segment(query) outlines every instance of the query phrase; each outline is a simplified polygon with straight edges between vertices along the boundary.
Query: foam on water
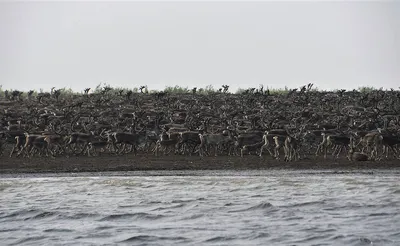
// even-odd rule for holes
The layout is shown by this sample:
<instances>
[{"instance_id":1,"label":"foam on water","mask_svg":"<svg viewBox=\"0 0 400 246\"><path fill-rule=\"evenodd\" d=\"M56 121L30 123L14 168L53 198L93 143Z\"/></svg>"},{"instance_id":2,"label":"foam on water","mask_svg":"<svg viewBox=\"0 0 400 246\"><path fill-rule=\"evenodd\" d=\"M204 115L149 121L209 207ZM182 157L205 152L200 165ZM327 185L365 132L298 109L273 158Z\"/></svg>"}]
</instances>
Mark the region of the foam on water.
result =
<instances>
[{"instance_id":1,"label":"foam on water","mask_svg":"<svg viewBox=\"0 0 400 246\"><path fill-rule=\"evenodd\" d=\"M0 182L0 237L4 245L30 244L43 245L65 244L84 245L103 244L200 245L306 245L314 244L327 245L400 245L400 213L399 170L370 170L362 172L332 172L272 171L215 171L163 172L112 173L84 174L80 177L75 174L57 174L11 176L2 176Z\"/></svg>"}]
</instances>

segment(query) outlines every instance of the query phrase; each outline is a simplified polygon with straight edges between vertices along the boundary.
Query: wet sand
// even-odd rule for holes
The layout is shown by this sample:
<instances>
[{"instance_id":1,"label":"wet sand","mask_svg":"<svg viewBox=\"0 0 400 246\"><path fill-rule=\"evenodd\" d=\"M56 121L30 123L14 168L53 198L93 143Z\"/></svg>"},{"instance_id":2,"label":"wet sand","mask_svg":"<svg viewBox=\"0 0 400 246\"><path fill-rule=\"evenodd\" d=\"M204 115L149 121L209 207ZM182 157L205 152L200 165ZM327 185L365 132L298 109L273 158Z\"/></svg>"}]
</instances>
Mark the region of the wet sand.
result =
<instances>
[{"instance_id":1,"label":"wet sand","mask_svg":"<svg viewBox=\"0 0 400 246\"><path fill-rule=\"evenodd\" d=\"M260 158L256 156L246 156L243 158L236 156L205 157L193 156L181 156L177 155L165 156L128 155L118 156L105 155L94 157L80 156L48 158L35 157L31 158L11 158L4 156L0 157L0 173L41 173L76 172L94 172L117 171L135 171L158 170L235 170L280 169L311 169L315 170L326 169L344 170L365 169L389 169L400 168L400 160L389 160L358 162L351 162L344 158L345 157L335 160L329 157L326 161L321 157L317 159L315 157L303 160L290 162L279 161L266 157Z\"/></svg>"}]
</instances>

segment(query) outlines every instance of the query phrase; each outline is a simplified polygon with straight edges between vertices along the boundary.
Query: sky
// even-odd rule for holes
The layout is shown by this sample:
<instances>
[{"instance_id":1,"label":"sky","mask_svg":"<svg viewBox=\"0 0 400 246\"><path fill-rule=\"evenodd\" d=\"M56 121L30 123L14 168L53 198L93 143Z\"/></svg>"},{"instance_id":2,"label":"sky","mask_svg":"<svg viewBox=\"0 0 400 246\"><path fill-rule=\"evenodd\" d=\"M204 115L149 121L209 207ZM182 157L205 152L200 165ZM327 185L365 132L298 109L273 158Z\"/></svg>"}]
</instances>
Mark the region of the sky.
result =
<instances>
[{"instance_id":1,"label":"sky","mask_svg":"<svg viewBox=\"0 0 400 246\"><path fill-rule=\"evenodd\" d=\"M349 2L339 1L254 1L198 1L145 1L108 1L67 1L62 2L6 1L0 0L0 84L3 90L8 89L28 90L32 89L69 88L78 91L104 83L116 87L132 88L147 85L149 90L163 90L166 86L199 87L229 85L231 93L240 88L258 87L262 84L266 88L295 88L310 83L322 90L343 89L356 89L363 86L368 86L399 89L400 83L400 1Z\"/></svg>"}]
</instances>

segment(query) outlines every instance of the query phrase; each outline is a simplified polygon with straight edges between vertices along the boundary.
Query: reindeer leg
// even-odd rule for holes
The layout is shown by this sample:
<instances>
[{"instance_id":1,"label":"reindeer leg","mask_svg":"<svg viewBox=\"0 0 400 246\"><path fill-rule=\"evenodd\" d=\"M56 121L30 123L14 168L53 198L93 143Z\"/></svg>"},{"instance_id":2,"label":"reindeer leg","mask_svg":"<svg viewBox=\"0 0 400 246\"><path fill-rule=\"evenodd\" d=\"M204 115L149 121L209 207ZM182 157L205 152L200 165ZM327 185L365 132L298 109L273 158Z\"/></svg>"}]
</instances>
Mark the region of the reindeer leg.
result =
<instances>
[{"instance_id":1,"label":"reindeer leg","mask_svg":"<svg viewBox=\"0 0 400 246\"><path fill-rule=\"evenodd\" d=\"M396 149L392 146L389 146L389 147L393 153L394 158L397 158L397 153Z\"/></svg>"},{"instance_id":2,"label":"reindeer leg","mask_svg":"<svg viewBox=\"0 0 400 246\"><path fill-rule=\"evenodd\" d=\"M394 146L390 146L391 150L392 149L395 160L397 157L398 153L395 147Z\"/></svg>"},{"instance_id":3,"label":"reindeer leg","mask_svg":"<svg viewBox=\"0 0 400 246\"><path fill-rule=\"evenodd\" d=\"M79 155L83 154L86 150L88 145L88 142L86 142L83 147L80 153L79 154Z\"/></svg>"},{"instance_id":4,"label":"reindeer leg","mask_svg":"<svg viewBox=\"0 0 400 246\"><path fill-rule=\"evenodd\" d=\"M333 148L332 156L335 156L335 154L338 148L338 145L334 145Z\"/></svg>"},{"instance_id":5,"label":"reindeer leg","mask_svg":"<svg viewBox=\"0 0 400 246\"><path fill-rule=\"evenodd\" d=\"M9 157L12 157L13 153L14 153L16 148L18 147L14 145L11 152L10 153Z\"/></svg>"},{"instance_id":6,"label":"reindeer leg","mask_svg":"<svg viewBox=\"0 0 400 246\"><path fill-rule=\"evenodd\" d=\"M18 157L22 154L24 153L24 150L26 152L26 148L23 146L19 151L16 156ZM25 156L24 154L23 157L27 156L27 153L25 153Z\"/></svg>"},{"instance_id":7,"label":"reindeer leg","mask_svg":"<svg viewBox=\"0 0 400 246\"><path fill-rule=\"evenodd\" d=\"M158 154L159 142L157 142L155 148L154 147L153 151L156 157L157 155L158 157Z\"/></svg>"},{"instance_id":8,"label":"reindeer leg","mask_svg":"<svg viewBox=\"0 0 400 246\"><path fill-rule=\"evenodd\" d=\"M125 151L126 144L123 144L122 150L119 150L117 154L119 155Z\"/></svg>"},{"instance_id":9,"label":"reindeer leg","mask_svg":"<svg viewBox=\"0 0 400 246\"><path fill-rule=\"evenodd\" d=\"M276 146L274 150L275 156L274 155L275 159L279 160L279 149L278 148L280 147Z\"/></svg>"},{"instance_id":10,"label":"reindeer leg","mask_svg":"<svg viewBox=\"0 0 400 246\"><path fill-rule=\"evenodd\" d=\"M336 150L337 154L335 156L336 159L340 158L339 157L340 151L341 153L342 146L336 145L335 148L334 153Z\"/></svg>"},{"instance_id":11,"label":"reindeer leg","mask_svg":"<svg viewBox=\"0 0 400 246\"><path fill-rule=\"evenodd\" d=\"M262 157L262 153L264 148L269 147L265 144L261 146L263 147L260 148L260 152L259 156Z\"/></svg>"},{"instance_id":12,"label":"reindeer leg","mask_svg":"<svg viewBox=\"0 0 400 246\"><path fill-rule=\"evenodd\" d=\"M318 153L321 151L322 152L324 148L325 142L324 141L319 144L318 145L317 149L315 153L316 156L318 156Z\"/></svg>"},{"instance_id":13,"label":"reindeer leg","mask_svg":"<svg viewBox=\"0 0 400 246\"><path fill-rule=\"evenodd\" d=\"M193 146L193 147L190 153L190 156L195 153L196 153L196 148L198 148L199 144L194 143Z\"/></svg>"}]
</instances>

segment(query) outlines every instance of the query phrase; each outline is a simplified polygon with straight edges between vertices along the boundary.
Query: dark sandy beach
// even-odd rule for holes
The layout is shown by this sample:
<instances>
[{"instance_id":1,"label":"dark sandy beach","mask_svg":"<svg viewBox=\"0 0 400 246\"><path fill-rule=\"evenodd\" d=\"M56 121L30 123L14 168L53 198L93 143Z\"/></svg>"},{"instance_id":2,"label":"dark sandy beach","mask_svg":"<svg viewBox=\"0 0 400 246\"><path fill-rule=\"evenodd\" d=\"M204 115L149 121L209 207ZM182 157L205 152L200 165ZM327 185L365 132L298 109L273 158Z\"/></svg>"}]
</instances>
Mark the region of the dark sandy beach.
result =
<instances>
[{"instance_id":1,"label":"dark sandy beach","mask_svg":"<svg viewBox=\"0 0 400 246\"><path fill-rule=\"evenodd\" d=\"M288 162L273 160L269 158L261 158L254 156L247 156L243 158L235 156L229 157L225 156L217 157L181 156L176 155L170 156L158 156L160 157L141 155L127 155L123 156L108 156L92 157L80 156L49 158L43 158L35 157L30 159L26 158L10 158L4 156L0 158L0 173L33 173L56 172L89 172L112 171L134 171L157 170L230 170L285 169L333 169L338 170L371 169L389 169L400 168L400 160L389 160L358 162L351 162L343 158L337 160L329 159L325 160L322 158Z\"/></svg>"}]
</instances>

